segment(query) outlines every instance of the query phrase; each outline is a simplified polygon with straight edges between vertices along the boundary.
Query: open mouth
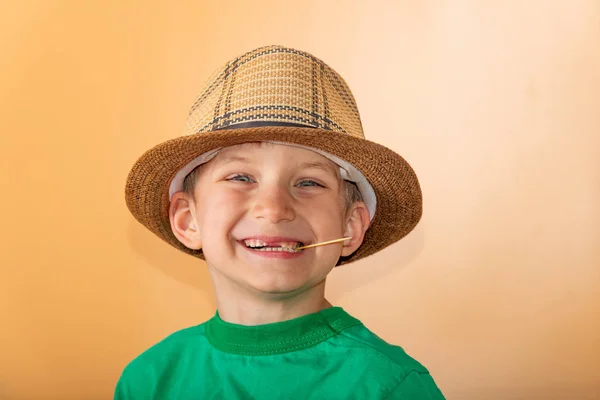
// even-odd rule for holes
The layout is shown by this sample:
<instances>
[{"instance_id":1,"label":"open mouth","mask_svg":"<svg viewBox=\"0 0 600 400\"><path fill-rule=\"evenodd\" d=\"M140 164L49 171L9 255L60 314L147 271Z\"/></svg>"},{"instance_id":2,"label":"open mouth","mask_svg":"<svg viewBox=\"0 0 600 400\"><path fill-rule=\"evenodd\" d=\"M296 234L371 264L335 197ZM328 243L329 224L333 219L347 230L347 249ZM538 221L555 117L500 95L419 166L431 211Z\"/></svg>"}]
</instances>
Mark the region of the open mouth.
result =
<instances>
[{"instance_id":1,"label":"open mouth","mask_svg":"<svg viewBox=\"0 0 600 400\"><path fill-rule=\"evenodd\" d=\"M243 244L248 248L256 251L273 252L284 252L297 253L303 251L297 249L305 244L301 242L286 242L268 243L261 240L254 239L243 240Z\"/></svg>"}]
</instances>

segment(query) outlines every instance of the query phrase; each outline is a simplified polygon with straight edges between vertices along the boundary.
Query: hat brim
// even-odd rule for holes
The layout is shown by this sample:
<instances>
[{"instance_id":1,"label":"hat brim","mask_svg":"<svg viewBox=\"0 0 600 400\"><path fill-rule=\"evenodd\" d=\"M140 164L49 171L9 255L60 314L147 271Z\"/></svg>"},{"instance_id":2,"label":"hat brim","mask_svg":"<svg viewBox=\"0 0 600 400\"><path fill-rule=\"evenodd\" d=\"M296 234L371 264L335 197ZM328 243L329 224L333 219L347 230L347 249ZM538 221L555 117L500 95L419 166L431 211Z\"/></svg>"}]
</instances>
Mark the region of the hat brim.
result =
<instances>
[{"instance_id":1,"label":"hat brim","mask_svg":"<svg viewBox=\"0 0 600 400\"><path fill-rule=\"evenodd\" d=\"M127 207L138 221L163 240L182 251L204 260L203 251L186 248L172 233L168 212L169 208L169 184L177 172L197 156L213 149L250 142L279 141L308 146L330 153L351 163L367 178L374 190L377 200L377 209L361 246L352 255L340 258L338 265L350 263L371 255L398 241L414 229L422 216L422 192L415 172L405 159L390 149L365 139L317 128L268 126L264 127L229 129L180 137L163 142L144 153L133 166L126 180L125 195Z\"/></svg>"}]
</instances>

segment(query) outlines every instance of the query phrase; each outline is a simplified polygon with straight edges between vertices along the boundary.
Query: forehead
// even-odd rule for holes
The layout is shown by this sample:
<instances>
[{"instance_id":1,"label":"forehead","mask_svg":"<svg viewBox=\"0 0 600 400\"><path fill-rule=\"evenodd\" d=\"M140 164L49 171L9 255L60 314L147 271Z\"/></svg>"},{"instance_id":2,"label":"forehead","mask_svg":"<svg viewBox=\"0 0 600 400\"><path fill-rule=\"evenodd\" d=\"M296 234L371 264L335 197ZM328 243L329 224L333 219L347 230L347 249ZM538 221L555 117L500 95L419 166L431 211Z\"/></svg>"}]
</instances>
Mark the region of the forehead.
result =
<instances>
[{"instance_id":1,"label":"forehead","mask_svg":"<svg viewBox=\"0 0 600 400\"><path fill-rule=\"evenodd\" d=\"M287 166L293 166L306 168L310 167L320 169L339 175L339 167L330 160L322 155L311 150L294 146L262 142L253 142L227 147L221 150L214 160L215 166L225 164L236 161L247 163L258 163L265 159L272 163L280 163Z\"/></svg>"}]
</instances>

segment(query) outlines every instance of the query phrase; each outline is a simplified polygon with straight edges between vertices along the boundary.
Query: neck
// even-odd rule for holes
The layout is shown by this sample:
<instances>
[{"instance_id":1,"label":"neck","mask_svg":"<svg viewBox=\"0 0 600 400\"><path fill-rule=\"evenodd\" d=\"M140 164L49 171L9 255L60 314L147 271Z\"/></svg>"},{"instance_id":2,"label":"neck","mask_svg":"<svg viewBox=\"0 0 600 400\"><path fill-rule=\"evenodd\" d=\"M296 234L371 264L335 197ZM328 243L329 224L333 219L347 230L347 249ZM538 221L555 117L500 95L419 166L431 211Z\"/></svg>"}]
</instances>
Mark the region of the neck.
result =
<instances>
[{"instance_id":1,"label":"neck","mask_svg":"<svg viewBox=\"0 0 600 400\"><path fill-rule=\"evenodd\" d=\"M211 269L211 275L215 289L216 302L220 317L223 321L235 324L250 326L266 324L284 321L315 313L333 306L324 298L325 284L325 279L315 286L296 294L270 294L258 293L252 289L243 288L228 281Z\"/></svg>"}]
</instances>

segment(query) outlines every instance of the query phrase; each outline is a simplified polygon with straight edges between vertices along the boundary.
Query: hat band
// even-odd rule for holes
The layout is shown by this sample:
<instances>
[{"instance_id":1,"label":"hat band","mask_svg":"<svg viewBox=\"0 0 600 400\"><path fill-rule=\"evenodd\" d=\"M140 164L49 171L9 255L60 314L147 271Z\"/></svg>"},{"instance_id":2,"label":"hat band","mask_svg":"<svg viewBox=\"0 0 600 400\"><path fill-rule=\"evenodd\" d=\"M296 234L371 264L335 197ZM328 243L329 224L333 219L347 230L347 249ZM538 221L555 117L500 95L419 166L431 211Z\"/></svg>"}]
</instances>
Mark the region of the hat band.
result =
<instances>
[{"instance_id":1,"label":"hat band","mask_svg":"<svg viewBox=\"0 0 600 400\"><path fill-rule=\"evenodd\" d=\"M213 131L236 129L249 128L271 126L295 127L306 128L322 128L313 125L307 124L301 124L289 122L277 121L249 121L245 122L235 123L223 126L213 129ZM323 127L322 129L328 129Z\"/></svg>"}]
</instances>

